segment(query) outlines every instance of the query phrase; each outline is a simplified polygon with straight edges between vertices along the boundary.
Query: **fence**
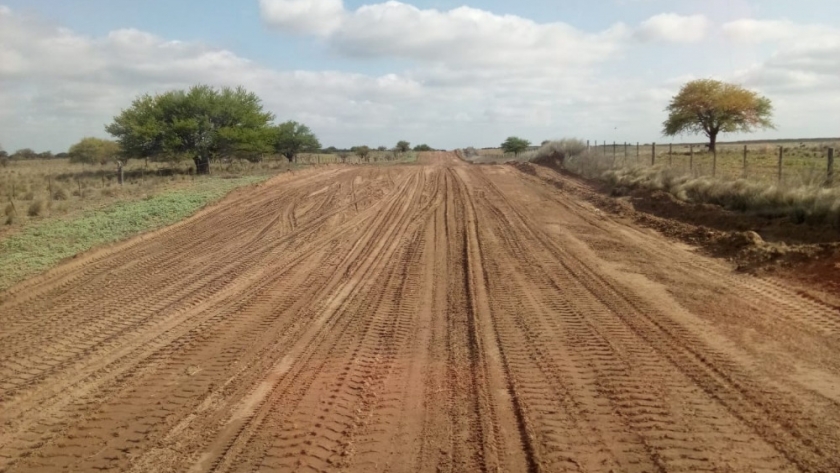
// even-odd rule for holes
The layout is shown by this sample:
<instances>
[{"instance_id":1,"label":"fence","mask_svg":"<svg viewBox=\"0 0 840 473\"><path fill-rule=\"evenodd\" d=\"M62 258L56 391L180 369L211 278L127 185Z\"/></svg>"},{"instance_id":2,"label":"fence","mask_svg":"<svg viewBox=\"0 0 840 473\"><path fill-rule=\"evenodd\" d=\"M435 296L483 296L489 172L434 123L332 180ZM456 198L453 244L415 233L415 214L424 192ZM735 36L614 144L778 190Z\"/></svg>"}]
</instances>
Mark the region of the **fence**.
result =
<instances>
[{"instance_id":1,"label":"fence","mask_svg":"<svg viewBox=\"0 0 840 473\"><path fill-rule=\"evenodd\" d=\"M679 173L689 174L695 177L712 176L724 179L745 179L790 186L805 185L835 185L834 161L836 142L789 142L776 144L766 143L735 144L719 143L715 152L709 152L706 145L696 144L677 144L597 142L591 143L587 140L587 146L591 153L612 160L612 165L617 167L665 165Z\"/></svg>"}]
</instances>

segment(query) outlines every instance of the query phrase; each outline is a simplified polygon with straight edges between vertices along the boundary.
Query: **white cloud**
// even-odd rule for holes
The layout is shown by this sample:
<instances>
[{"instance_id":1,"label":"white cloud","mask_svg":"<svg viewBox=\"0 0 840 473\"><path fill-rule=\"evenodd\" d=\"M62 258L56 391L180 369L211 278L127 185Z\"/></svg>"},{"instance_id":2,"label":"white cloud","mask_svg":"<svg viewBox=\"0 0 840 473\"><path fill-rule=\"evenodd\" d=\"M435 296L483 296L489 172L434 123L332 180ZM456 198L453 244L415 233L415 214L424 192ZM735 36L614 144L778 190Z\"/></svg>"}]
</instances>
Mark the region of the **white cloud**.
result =
<instances>
[{"instance_id":1,"label":"white cloud","mask_svg":"<svg viewBox=\"0 0 840 473\"><path fill-rule=\"evenodd\" d=\"M277 28L298 33L325 35L329 34L340 26L344 15L344 8L342 0L260 0L260 8L262 16L267 23Z\"/></svg>"},{"instance_id":2,"label":"white cloud","mask_svg":"<svg viewBox=\"0 0 840 473\"><path fill-rule=\"evenodd\" d=\"M800 45L818 45L828 43L835 43L840 41L840 32L837 28L821 25L814 25L798 24L788 20L772 20L742 19L724 24L721 28L726 37L737 42L748 43L780 42L793 43Z\"/></svg>"},{"instance_id":3,"label":"white cloud","mask_svg":"<svg viewBox=\"0 0 840 473\"><path fill-rule=\"evenodd\" d=\"M637 38L643 41L661 41L677 43L687 43L698 42L706 38L711 25L709 20L703 15L684 16L672 13L664 13L652 17L641 23L635 34Z\"/></svg>"},{"instance_id":4,"label":"white cloud","mask_svg":"<svg viewBox=\"0 0 840 473\"><path fill-rule=\"evenodd\" d=\"M709 76L738 80L767 94L779 105L779 123L785 134L795 124L821 124L790 112L799 103L807 103L810 111L828 107L828 97L840 97L840 46L807 25L793 25L792 32L767 44L775 49L735 75L713 70L694 57L676 69L673 59L663 67L639 41L672 43L671 53L680 54L681 43L702 39L711 29L705 18L658 15L635 28L619 23L591 33L562 22L547 23L465 7L444 11L417 8L401 2L374 3L348 12L340 1L260 0L264 22L280 31L311 35L328 50L345 56L344 64L367 64L352 58L377 58L386 72L376 75L338 71L276 70L227 50L198 42L177 41L134 29L122 29L98 36L88 36L0 7L0 141L6 148L29 147L61 151L84 135L104 136L103 126L138 94L188 87L193 84L242 85L258 94L279 119L298 119L314 129L326 145L392 145L398 138L443 147L494 144L515 133L535 141L572 134L590 138L643 141L657 138L665 104L687 78ZM702 44L712 58L720 47L750 48L736 38L741 27L723 28L732 45L711 41ZM398 70L387 70L388 64L401 64ZM785 117L797 117L795 122L785 123ZM394 57L405 61L387 63Z\"/></svg>"},{"instance_id":5,"label":"white cloud","mask_svg":"<svg viewBox=\"0 0 840 473\"><path fill-rule=\"evenodd\" d=\"M815 93L836 92L840 89L840 29L821 25L798 24L785 20L764 20L744 19L724 24L722 29L727 38L736 43L756 44L761 43L775 43L775 51L766 59L740 71L737 75L738 79L747 84L772 92L802 95Z\"/></svg>"}]
</instances>

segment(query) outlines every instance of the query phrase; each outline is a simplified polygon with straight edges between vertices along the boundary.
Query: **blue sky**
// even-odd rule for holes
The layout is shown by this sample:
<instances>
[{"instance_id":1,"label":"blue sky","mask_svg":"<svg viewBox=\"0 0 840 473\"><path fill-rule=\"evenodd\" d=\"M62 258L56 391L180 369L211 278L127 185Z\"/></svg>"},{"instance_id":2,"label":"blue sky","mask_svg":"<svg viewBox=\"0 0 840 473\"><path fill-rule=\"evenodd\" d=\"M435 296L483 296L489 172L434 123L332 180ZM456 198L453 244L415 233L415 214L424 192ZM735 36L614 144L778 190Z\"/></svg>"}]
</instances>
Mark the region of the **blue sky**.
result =
<instances>
[{"instance_id":1,"label":"blue sky","mask_svg":"<svg viewBox=\"0 0 840 473\"><path fill-rule=\"evenodd\" d=\"M840 2L825 0L780 1L716 0L697 1L629 0L579 1L422 1L260 0L230 1L0 0L0 144L6 149L64 150L84 135L106 136L102 127L138 94L187 87L191 84L242 85L257 92L280 120L297 119L310 125L327 145L392 145L400 138L437 147L494 146L513 133L535 140L567 136L613 141L670 141L660 135L664 107L682 83L692 78L712 77L741 83L773 99L778 130L759 133L756 138L840 136L837 117L840 106L840 27L829 19L840 18Z\"/></svg>"}]
</instances>

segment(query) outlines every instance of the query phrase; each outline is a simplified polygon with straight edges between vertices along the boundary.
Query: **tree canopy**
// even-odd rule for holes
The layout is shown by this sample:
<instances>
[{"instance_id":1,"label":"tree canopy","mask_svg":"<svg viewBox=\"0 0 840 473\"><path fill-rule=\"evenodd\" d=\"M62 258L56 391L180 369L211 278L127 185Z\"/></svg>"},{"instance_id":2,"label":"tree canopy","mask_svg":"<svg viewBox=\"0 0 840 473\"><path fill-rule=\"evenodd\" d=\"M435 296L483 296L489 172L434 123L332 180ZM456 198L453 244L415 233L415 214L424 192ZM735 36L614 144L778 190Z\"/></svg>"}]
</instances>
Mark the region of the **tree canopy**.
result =
<instances>
[{"instance_id":1,"label":"tree canopy","mask_svg":"<svg viewBox=\"0 0 840 473\"><path fill-rule=\"evenodd\" d=\"M172 159L193 158L198 173L208 173L210 159L225 156L244 156L269 152L272 144L272 133L269 126L274 117L271 113L264 111L259 97L241 87L217 89L206 85L196 85L185 91L175 90L152 96L147 94L136 99L130 107L114 118L114 122L106 127L106 131L116 138L126 157Z\"/></svg>"},{"instance_id":2,"label":"tree canopy","mask_svg":"<svg viewBox=\"0 0 840 473\"><path fill-rule=\"evenodd\" d=\"M402 140L397 143L397 144L395 148L396 151L400 153L404 153L408 152L411 148L410 149L410 144L408 141Z\"/></svg>"},{"instance_id":3,"label":"tree canopy","mask_svg":"<svg viewBox=\"0 0 840 473\"><path fill-rule=\"evenodd\" d=\"M513 136L508 138L501 146L502 150L506 153L513 153L515 157L520 153L528 149L531 144L530 141L517 137Z\"/></svg>"},{"instance_id":4,"label":"tree canopy","mask_svg":"<svg viewBox=\"0 0 840 473\"><path fill-rule=\"evenodd\" d=\"M17 160L28 159L34 159L38 157L38 155L35 151L30 148L22 148L24 149L19 149L13 153L9 158Z\"/></svg>"},{"instance_id":5,"label":"tree canopy","mask_svg":"<svg viewBox=\"0 0 840 473\"><path fill-rule=\"evenodd\" d=\"M321 146L320 142L311 130L307 126L294 121L288 121L273 128L273 144L275 151L286 157L291 163L295 158L299 153L306 152L313 152L319 150Z\"/></svg>"},{"instance_id":6,"label":"tree canopy","mask_svg":"<svg viewBox=\"0 0 840 473\"><path fill-rule=\"evenodd\" d=\"M356 146L352 148L352 150L359 158L363 160L367 160L371 151L369 147L365 145L361 145L363 146Z\"/></svg>"},{"instance_id":7,"label":"tree canopy","mask_svg":"<svg viewBox=\"0 0 840 473\"><path fill-rule=\"evenodd\" d=\"M429 145L425 144L422 144L415 146L413 150L416 152L434 151L433 150Z\"/></svg>"},{"instance_id":8,"label":"tree canopy","mask_svg":"<svg viewBox=\"0 0 840 473\"><path fill-rule=\"evenodd\" d=\"M685 133L698 134L703 132L709 139L709 151L715 151L718 134L722 132L726 133L739 132L749 133L759 129L774 128L772 121L772 105L770 100L738 85L710 79L700 79L686 83L671 101L666 109L669 115L663 124L663 132L667 137Z\"/></svg>"},{"instance_id":9,"label":"tree canopy","mask_svg":"<svg viewBox=\"0 0 840 473\"><path fill-rule=\"evenodd\" d=\"M85 137L75 144L71 146L68 153L70 157L70 162L89 164L97 163L102 164L112 159L119 157L121 153L120 145L117 142L93 137Z\"/></svg>"}]
</instances>

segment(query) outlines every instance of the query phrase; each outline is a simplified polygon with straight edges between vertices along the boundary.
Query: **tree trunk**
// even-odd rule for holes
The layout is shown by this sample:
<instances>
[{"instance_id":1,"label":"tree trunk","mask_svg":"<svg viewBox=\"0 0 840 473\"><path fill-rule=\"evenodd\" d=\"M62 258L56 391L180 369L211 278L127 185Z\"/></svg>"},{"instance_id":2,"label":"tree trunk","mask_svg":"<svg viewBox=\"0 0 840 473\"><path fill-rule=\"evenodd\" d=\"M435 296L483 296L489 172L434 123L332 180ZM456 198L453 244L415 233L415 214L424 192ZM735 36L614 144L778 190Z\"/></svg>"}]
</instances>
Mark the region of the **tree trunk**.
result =
<instances>
[{"instance_id":1,"label":"tree trunk","mask_svg":"<svg viewBox=\"0 0 840 473\"><path fill-rule=\"evenodd\" d=\"M709 151L713 154L716 150L716 146L718 131L713 131L709 133L710 144L709 142Z\"/></svg>"},{"instance_id":2,"label":"tree trunk","mask_svg":"<svg viewBox=\"0 0 840 473\"><path fill-rule=\"evenodd\" d=\"M201 175L205 175L210 174L210 161L209 156L195 156L194 161L196 168L196 174Z\"/></svg>"}]
</instances>

